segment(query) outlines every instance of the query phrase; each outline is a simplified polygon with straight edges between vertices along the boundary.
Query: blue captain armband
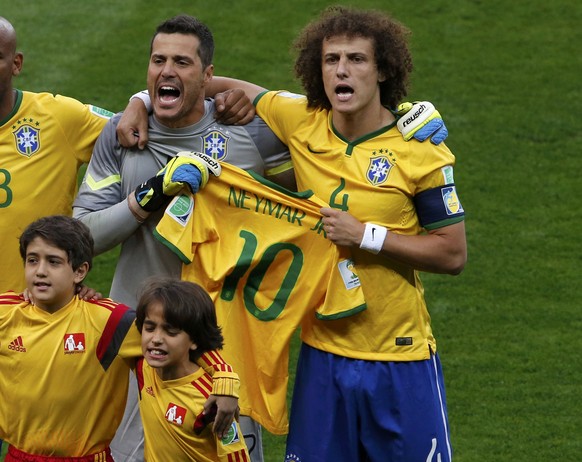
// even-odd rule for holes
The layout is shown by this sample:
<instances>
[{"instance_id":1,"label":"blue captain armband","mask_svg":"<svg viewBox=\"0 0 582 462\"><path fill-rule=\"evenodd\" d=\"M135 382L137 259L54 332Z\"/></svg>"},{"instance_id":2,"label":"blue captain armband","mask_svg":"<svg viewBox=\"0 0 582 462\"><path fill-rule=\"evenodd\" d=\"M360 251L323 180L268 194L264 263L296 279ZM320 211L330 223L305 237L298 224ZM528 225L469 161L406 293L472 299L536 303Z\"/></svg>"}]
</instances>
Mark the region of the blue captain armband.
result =
<instances>
[{"instance_id":1,"label":"blue captain armband","mask_svg":"<svg viewBox=\"0 0 582 462\"><path fill-rule=\"evenodd\" d=\"M464 210L459 200L454 183L423 191L414 197L414 202L421 226L428 230L435 229L462 221L464 218Z\"/></svg>"}]
</instances>

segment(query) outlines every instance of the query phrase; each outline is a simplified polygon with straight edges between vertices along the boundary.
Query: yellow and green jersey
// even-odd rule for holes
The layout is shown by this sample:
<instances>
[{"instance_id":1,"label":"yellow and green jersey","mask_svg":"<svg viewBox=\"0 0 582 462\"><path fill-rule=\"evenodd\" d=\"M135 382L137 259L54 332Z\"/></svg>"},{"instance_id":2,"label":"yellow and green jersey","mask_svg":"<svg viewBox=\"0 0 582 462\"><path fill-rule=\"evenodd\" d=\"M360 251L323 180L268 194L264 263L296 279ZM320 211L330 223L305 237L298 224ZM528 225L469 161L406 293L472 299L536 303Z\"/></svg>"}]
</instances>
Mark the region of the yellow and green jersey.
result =
<instances>
[{"instance_id":1,"label":"yellow and green jersey","mask_svg":"<svg viewBox=\"0 0 582 462\"><path fill-rule=\"evenodd\" d=\"M222 164L222 174L217 178L211 178L208 184L194 196L184 195L177 197L167 208L156 229L157 236L177 253L185 264L182 271L182 278L198 283L208 291L215 303L218 321L223 330L225 342L223 356L239 374L241 380L240 405L242 415L248 415L276 434L286 433L288 428L286 402L288 375L289 342L294 332L303 319L320 319L323 324L338 319L360 317L366 306L360 284L348 250L337 246L326 238L321 223L320 208L326 205L310 192L295 193L282 189L260 177L227 164Z\"/></svg>"},{"instance_id":2,"label":"yellow and green jersey","mask_svg":"<svg viewBox=\"0 0 582 462\"><path fill-rule=\"evenodd\" d=\"M96 140L112 113L95 107L83 104L72 98L46 93L17 92L16 103L13 110L4 120L0 120L0 234L0 245L2 257L0 261L0 293L10 290L20 291L24 290L23 265L18 249L18 238L29 223L43 216L58 214L71 215L73 201L77 187L77 173L81 164L89 161Z\"/></svg>"},{"instance_id":3,"label":"yellow and green jersey","mask_svg":"<svg viewBox=\"0 0 582 462\"><path fill-rule=\"evenodd\" d=\"M417 235L429 230L456 223L464 219L464 211L458 199L453 178L454 156L444 144L421 143L416 141L404 141L395 123L353 141L345 140L333 127L331 111L309 109L305 97L285 92L265 92L255 100L257 112L290 150L299 188L310 189L332 207L347 211L362 222L371 222L385 227L392 232L408 235ZM307 316L302 324L302 340L315 348L351 358L384 361L409 361L429 358L429 347L436 352L436 346L418 272L407 265L355 248L353 254L355 269L361 281L368 309L358 316L327 322Z\"/></svg>"}]
</instances>

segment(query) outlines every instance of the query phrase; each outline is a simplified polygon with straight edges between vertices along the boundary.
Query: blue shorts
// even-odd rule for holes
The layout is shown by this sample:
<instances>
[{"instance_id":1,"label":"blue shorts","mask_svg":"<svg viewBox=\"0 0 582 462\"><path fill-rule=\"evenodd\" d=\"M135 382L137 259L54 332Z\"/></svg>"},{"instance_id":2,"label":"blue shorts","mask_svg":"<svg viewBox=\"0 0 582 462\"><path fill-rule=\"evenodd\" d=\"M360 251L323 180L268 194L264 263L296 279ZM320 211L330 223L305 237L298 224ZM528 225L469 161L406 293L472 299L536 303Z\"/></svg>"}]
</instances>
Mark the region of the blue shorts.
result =
<instances>
[{"instance_id":1,"label":"blue shorts","mask_svg":"<svg viewBox=\"0 0 582 462\"><path fill-rule=\"evenodd\" d=\"M290 430L287 441L285 462L451 462L451 451L443 377L438 355L431 355L430 360L402 362L369 361L352 359L324 352L303 344L299 356L290 416Z\"/></svg>"}]
</instances>

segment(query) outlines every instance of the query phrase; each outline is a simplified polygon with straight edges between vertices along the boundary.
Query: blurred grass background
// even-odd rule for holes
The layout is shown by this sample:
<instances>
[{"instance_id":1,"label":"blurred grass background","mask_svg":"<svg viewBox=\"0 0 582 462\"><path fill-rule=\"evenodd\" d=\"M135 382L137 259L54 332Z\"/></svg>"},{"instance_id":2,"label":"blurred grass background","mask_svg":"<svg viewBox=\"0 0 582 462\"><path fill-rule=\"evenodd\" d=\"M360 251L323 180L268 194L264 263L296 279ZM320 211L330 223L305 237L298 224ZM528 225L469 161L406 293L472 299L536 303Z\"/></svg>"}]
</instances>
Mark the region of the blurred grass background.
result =
<instances>
[{"instance_id":1,"label":"blurred grass background","mask_svg":"<svg viewBox=\"0 0 582 462\"><path fill-rule=\"evenodd\" d=\"M387 10L411 29L415 68L409 100L431 100L440 110L450 131L447 143L457 157L455 178L466 213L469 261L464 273L456 278L426 274L423 278L444 369L455 460L459 462L490 461L579 461L582 453L582 408L578 399L582 385L580 280L581 254L578 233L582 225L580 195L582 87L580 83L582 72L582 3L572 0L515 2L496 0L442 0L403 2L360 0L342 4ZM16 81L17 88L65 94L115 111L123 109L130 95L144 87L151 35L158 23L181 12L196 15L210 26L216 38L215 73L250 80L270 88L300 90L292 75L292 58L288 47L299 30L330 2L319 0L208 2L202 1L98 1L50 0L39 2L4 2L0 11L17 29L20 50L25 53L24 69ZM89 282L107 295L117 252L98 257ZM264 434L266 462L282 462L284 453L284 438Z\"/></svg>"}]
</instances>

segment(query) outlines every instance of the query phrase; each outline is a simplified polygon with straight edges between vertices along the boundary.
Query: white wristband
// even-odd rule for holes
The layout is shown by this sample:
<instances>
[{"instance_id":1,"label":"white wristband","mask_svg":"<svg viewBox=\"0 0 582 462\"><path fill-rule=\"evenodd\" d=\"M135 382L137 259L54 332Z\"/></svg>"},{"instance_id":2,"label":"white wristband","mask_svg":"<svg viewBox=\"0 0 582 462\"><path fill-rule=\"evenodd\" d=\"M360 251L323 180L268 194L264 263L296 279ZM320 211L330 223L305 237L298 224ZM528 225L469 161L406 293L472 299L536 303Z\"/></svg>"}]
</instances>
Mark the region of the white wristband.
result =
<instances>
[{"instance_id":1,"label":"white wristband","mask_svg":"<svg viewBox=\"0 0 582 462\"><path fill-rule=\"evenodd\" d=\"M136 98L140 99L144 104L149 115L152 111L152 107L151 100L149 94L147 90L144 90L137 93L136 93L130 97L130 102L132 98Z\"/></svg>"},{"instance_id":2,"label":"white wristband","mask_svg":"<svg viewBox=\"0 0 582 462\"><path fill-rule=\"evenodd\" d=\"M359 247L364 250L366 250L374 254L378 254L382 249L384 241L388 232L387 228L373 223L366 223L363 237Z\"/></svg>"}]
</instances>

